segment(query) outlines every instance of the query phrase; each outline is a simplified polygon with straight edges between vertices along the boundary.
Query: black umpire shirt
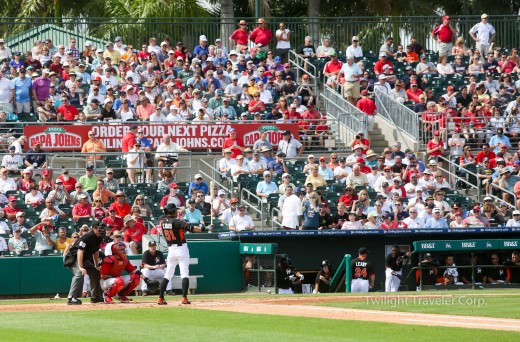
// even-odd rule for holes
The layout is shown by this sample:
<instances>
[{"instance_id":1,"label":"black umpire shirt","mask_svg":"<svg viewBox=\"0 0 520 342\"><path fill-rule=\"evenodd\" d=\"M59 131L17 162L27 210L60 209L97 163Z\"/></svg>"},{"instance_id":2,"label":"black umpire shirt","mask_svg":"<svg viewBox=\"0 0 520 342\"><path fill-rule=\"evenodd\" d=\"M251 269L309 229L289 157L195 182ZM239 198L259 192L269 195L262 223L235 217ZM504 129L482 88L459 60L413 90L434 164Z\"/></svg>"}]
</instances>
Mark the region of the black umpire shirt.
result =
<instances>
[{"instance_id":1,"label":"black umpire shirt","mask_svg":"<svg viewBox=\"0 0 520 342\"><path fill-rule=\"evenodd\" d=\"M82 236L71 248L70 251L73 255L77 255L78 248L84 251L84 257L83 261L93 261L93 255L99 251L99 247L102 241L103 241L103 237L99 237L92 231Z\"/></svg>"}]
</instances>

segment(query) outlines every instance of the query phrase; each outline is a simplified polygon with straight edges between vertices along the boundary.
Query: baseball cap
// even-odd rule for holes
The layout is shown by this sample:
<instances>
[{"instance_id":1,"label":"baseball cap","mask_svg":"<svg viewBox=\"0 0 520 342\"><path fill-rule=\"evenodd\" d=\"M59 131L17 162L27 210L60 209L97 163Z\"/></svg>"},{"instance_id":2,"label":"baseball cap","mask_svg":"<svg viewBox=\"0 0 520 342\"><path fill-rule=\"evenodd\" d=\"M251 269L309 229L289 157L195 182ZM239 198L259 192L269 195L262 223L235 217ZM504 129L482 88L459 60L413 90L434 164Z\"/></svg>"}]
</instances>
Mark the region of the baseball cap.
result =
<instances>
[{"instance_id":1,"label":"baseball cap","mask_svg":"<svg viewBox=\"0 0 520 342\"><path fill-rule=\"evenodd\" d=\"M150 242L149 240L148 246L151 247L153 246L157 246L157 243L155 241L151 240Z\"/></svg>"},{"instance_id":2,"label":"baseball cap","mask_svg":"<svg viewBox=\"0 0 520 342\"><path fill-rule=\"evenodd\" d=\"M189 204L194 204L197 202L192 198L191 198L186 202Z\"/></svg>"},{"instance_id":3,"label":"baseball cap","mask_svg":"<svg viewBox=\"0 0 520 342\"><path fill-rule=\"evenodd\" d=\"M134 218L130 215L126 215L123 220L124 224L126 224L131 221L134 221Z\"/></svg>"},{"instance_id":4,"label":"baseball cap","mask_svg":"<svg viewBox=\"0 0 520 342\"><path fill-rule=\"evenodd\" d=\"M339 162L346 162L346 157L340 157L339 160Z\"/></svg>"},{"instance_id":5,"label":"baseball cap","mask_svg":"<svg viewBox=\"0 0 520 342\"><path fill-rule=\"evenodd\" d=\"M368 91L366 90L362 90L361 92L361 96L362 95L364 96L368 94Z\"/></svg>"},{"instance_id":6,"label":"baseball cap","mask_svg":"<svg viewBox=\"0 0 520 342\"><path fill-rule=\"evenodd\" d=\"M222 189L218 190L217 194L220 195L225 195L226 193L226 191Z\"/></svg>"},{"instance_id":7,"label":"baseball cap","mask_svg":"<svg viewBox=\"0 0 520 342\"><path fill-rule=\"evenodd\" d=\"M179 186L174 182L172 182L169 186L170 189L175 188L179 188Z\"/></svg>"},{"instance_id":8,"label":"baseball cap","mask_svg":"<svg viewBox=\"0 0 520 342\"><path fill-rule=\"evenodd\" d=\"M442 19L443 21L448 20L450 20L450 17L448 16L444 16Z\"/></svg>"},{"instance_id":9,"label":"baseball cap","mask_svg":"<svg viewBox=\"0 0 520 342\"><path fill-rule=\"evenodd\" d=\"M438 208L435 208L435 210L434 208L432 212L435 213L439 213L442 211Z\"/></svg>"},{"instance_id":10,"label":"baseball cap","mask_svg":"<svg viewBox=\"0 0 520 342\"><path fill-rule=\"evenodd\" d=\"M196 180L200 178L203 178L201 174L195 174L194 179Z\"/></svg>"},{"instance_id":11,"label":"baseball cap","mask_svg":"<svg viewBox=\"0 0 520 342\"><path fill-rule=\"evenodd\" d=\"M378 55L381 57L385 57L388 55L384 52L382 52Z\"/></svg>"},{"instance_id":12,"label":"baseball cap","mask_svg":"<svg viewBox=\"0 0 520 342\"><path fill-rule=\"evenodd\" d=\"M270 175L271 175L270 171L264 171L263 174L263 176Z\"/></svg>"},{"instance_id":13,"label":"baseball cap","mask_svg":"<svg viewBox=\"0 0 520 342\"><path fill-rule=\"evenodd\" d=\"M360 249L359 247L358 254L367 254L369 252L367 248L363 247L361 247Z\"/></svg>"}]
</instances>

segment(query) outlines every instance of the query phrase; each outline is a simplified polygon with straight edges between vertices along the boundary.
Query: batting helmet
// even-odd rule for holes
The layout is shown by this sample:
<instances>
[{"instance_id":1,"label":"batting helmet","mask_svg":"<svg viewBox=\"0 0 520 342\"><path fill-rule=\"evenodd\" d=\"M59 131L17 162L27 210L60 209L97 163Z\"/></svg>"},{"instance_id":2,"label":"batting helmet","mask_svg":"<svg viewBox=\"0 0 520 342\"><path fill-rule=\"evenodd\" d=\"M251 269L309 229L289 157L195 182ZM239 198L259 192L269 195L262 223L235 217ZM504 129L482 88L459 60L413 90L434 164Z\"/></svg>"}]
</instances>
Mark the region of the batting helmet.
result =
<instances>
[{"instance_id":1,"label":"batting helmet","mask_svg":"<svg viewBox=\"0 0 520 342\"><path fill-rule=\"evenodd\" d=\"M284 264L284 263L288 265L291 265L291 260L287 254L282 254L280 258L280 263Z\"/></svg>"},{"instance_id":2,"label":"batting helmet","mask_svg":"<svg viewBox=\"0 0 520 342\"><path fill-rule=\"evenodd\" d=\"M325 265L330 267L330 262L327 260L323 260L321 263L321 267L325 266Z\"/></svg>"},{"instance_id":3,"label":"batting helmet","mask_svg":"<svg viewBox=\"0 0 520 342\"><path fill-rule=\"evenodd\" d=\"M112 256L113 255L117 256L122 259L126 256L126 245L122 242L117 242L119 243L114 243L111 248L112 252Z\"/></svg>"},{"instance_id":4,"label":"batting helmet","mask_svg":"<svg viewBox=\"0 0 520 342\"><path fill-rule=\"evenodd\" d=\"M172 203L168 203L163 209L164 214L167 215L173 216L176 215L177 209L177 207Z\"/></svg>"}]
</instances>

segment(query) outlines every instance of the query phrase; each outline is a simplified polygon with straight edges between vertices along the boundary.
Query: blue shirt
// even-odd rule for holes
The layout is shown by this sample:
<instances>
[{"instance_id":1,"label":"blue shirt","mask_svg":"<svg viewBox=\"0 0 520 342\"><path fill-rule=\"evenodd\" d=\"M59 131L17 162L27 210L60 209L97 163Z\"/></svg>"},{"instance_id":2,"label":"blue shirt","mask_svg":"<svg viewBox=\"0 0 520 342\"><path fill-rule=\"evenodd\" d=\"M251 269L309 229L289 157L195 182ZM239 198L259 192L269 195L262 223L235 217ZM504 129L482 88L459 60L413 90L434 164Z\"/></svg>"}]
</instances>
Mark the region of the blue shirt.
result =
<instances>
[{"instance_id":1,"label":"blue shirt","mask_svg":"<svg viewBox=\"0 0 520 342\"><path fill-rule=\"evenodd\" d=\"M436 220L432 217L427 219L425 224L425 228L449 228L449 227L445 219L441 217L439 220Z\"/></svg>"},{"instance_id":2,"label":"blue shirt","mask_svg":"<svg viewBox=\"0 0 520 342\"><path fill-rule=\"evenodd\" d=\"M278 188L276 184L274 182L270 181L271 182L262 181L258 183L257 186L256 192L258 193L265 194L277 193L278 192Z\"/></svg>"},{"instance_id":3,"label":"blue shirt","mask_svg":"<svg viewBox=\"0 0 520 342\"><path fill-rule=\"evenodd\" d=\"M318 170L318 174L322 176L325 180L330 180L334 179L334 175L332 170L328 167L325 168L325 170L321 167L319 167Z\"/></svg>"},{"instance_id":4,"label":"blue shirt","mask_svg":"<svg viewBox=\"0 0 520 342\"><path fill-rule=\"evenodd\" d=\"M274 171L277 174L275 175L280 175L284 173L283 163L279 162L273 162L275 161L271 162L270 162L268 166L269 169Z\"/></svg>"},{"instance_id":5,"label":"blue shirt","mask_svg":"<svg viewBox=\"0 0 520 342\"><path fill-rule=\"evenodd\" d=\"M30 78L28 77L24 77L26 78L22 80L19 76L13 80L13 83L15 91L15 96L16 102L25 103L30 102L30 92L32 88L32 82Z\"/></svg>"},{"instance_id":6,"label":"blue shirt","mask_svg":"<svg viewBox=\"0 0 520 342\"><path fill-rule=\"evenodd\" d=\"M193 212L190 211L190 209L187 209L185 213L184 219L190 223L191 224L200 224L203 219L203 218L202 214L200 210L195 208Z\"/></svg>"},{"instance_id":7,"label":"blue shirt","mask_svg":"<svg viewBox=\"0 0 520 342\"><path fill-rule=\"evenodd\" d=\"M196 55L200 58L201 55L204 54L208 55L209 53L209 47L207 44L206 47L203 47L199 45L197 45L194 49L194 55Z\"/></svg>"},{"instance_id":8,"label":"blue shirt","mask_svg":"<svg viewBox=\"0 0 520 342\"><path fill-rule=\"evenodd\" d=\"M143 148L150 147L151 147L152 143L150 139L144 137L140 140L138 139L136 140L140 141Z\"/></svg>"},{"instance_id":9,"label":"blue shirt","mask_svg":"<svg viewBox=\"0 0 520 342\"><path fill-rule=\"evenodd\" d=\"M316 211L310 207L310 203L305 201L304 206L305 208L303 212L303 216L304 220L303 222L303 226L312 228L317 229L318 229L319 225L319 212Z\"/></svg>"},{"instance_id":10,"label":"blue shirt","mask_svg":"<svg viewBox=\"0 0 520 342\"><path fill-rule=\"evenodd\" d=\"M504 135L502 135L502 137L497 136L499 135L493 135L490 140L489 145L492 146L503 143L505 143L510 149L511 145L511 144L508 137ZM493 150L493 152L497 153L500 151L500 147L495 147Z\"/></svg>"},{"instance_id":11,"label":"blue shirt","mask_svg":"<svg viewBox=\"0 0 520 342\"><path fill-rule=\"evenodd\" d=\"M192 195L192 192L198 190L203 191L206 196L209 192L209 188L207 184L205 182L201 182L199 185L197 182L198 181L192 181L189 186L188 193L189 197L193 196Z\"/></svg>"}]
</instances>

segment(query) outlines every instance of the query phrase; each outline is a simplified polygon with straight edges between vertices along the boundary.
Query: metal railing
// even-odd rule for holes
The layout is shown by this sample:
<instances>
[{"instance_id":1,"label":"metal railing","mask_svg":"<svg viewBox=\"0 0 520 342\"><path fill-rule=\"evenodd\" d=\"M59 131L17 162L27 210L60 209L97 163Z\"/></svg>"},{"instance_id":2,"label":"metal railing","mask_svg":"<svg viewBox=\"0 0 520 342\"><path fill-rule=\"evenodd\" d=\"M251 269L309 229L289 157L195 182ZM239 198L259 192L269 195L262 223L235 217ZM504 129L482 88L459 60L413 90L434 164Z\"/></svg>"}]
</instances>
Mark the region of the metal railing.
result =
<instances>
[{"instance_id":1,"label":"metal railing","mask_svg":"<svg viewBox=\"0 0 520 342\"><path fill-rule=\"evenodd\" d=\"M468 194L470 189L475 191L476 201L480 202L481 195L482 183L479 179L477 174L468 169L462 167L457 164L451 160L446 158L442 156L439 156L437 161L442 162L442 168L439 164L437 167L438 169L448 176L448 182L454 190L457 188L457 184L460 182L466 186L466 194Z\"/></svg>"},{"instance_id":2,"label":"metal railing","mask_svg":"<svg viewBox=\"0 0 520 342\"><path fill-rule=\"evenodd\" d=\"M319 90L318 85L319 75L315 65L311 63L306 59L297 54L295 50L289 50L289 62L292 68L296 69L298 81L305 74L309 76L309 82L313 88L316 95Z\"/></svg>"},{"instance_id":3,"label":"metal railing","mask_svg":"<svg viewBox=\"0 0 520 342\"><path fill-rule=\"evenodd\" d=\"M405 133L415 140L419 141L419 132L420 128L418 123L420 116L388 95L376 89L375 94L375 101L378 112L392 122L397 131L401 134Z\"/></svg>"},{"instance_id":4,"label":"metal railing","mask_svg":"<svg viewBox=\"0 0 520 342\"><path fill-rule=\"evenodd\" d=\"M340 140L347 143L353 140L359 131L367 132L367 115L358 109L345 99L336 91L327 85L324 85L323 91L321 95L324 101L326 114L328 118L332 118L338 125L337 130Z\"/></svg>"},{"instance_id":5,"label":"metal railing","mask_svg":"<svg viewBox=\"0 0 520 342\"><path fill-rule=\"evenodd\" d=\"M51 38L55 46L68 43L71 36L78 40L77 46L82 48L87 40L93 41L97 47L103 47L107 41L113 41L116 36L122 36L124 44L130 44L137 48L143 43L147 43L150 37L156 37L158 42L167 37L174 43L179 40L184 42L191 52L198 43L198 37L203 34L207 36L209 43L220 37L226 43L228 38L223 36L235 30L240 19L245 19L250 23L255 23L253 18L229 18L223 19L216 17L190 18L104 18L97 17L59 18L42 17L38 18L13 18L5 17L0 19L0 36L7 38L7 44L16 48L12 51L30 51L36 39ZM358 36L365 55L373 50L376 54L387 37L394 36L394 47L398 44L408 45L412 36L428 50L437 51L438 43L430 37L431 30L442 22L439 16L353 17L331 17L311 18L307 17L285 18L266 18L268 27L275 32L280 21L284 21L291 32L291 43L294 48L302 44L305 36L310 35L313 39L316 47L320 45L322 37L329 36L336 51L344 51L351 43L351 36ZM518 29L520 25L520 17L516 15L490 16L490 22L497 32L495 46L514 47L518 45ZM452 25L457 29L457 36L462 36L469 45L474 44L468 33L471 27L480 21L480 15L466 15L459 17L451 17ZM275 47L276 41L272 40L270 44L271 48ZM252 30L256 25L250 24Z\"/></svg>"}]
</instances>

